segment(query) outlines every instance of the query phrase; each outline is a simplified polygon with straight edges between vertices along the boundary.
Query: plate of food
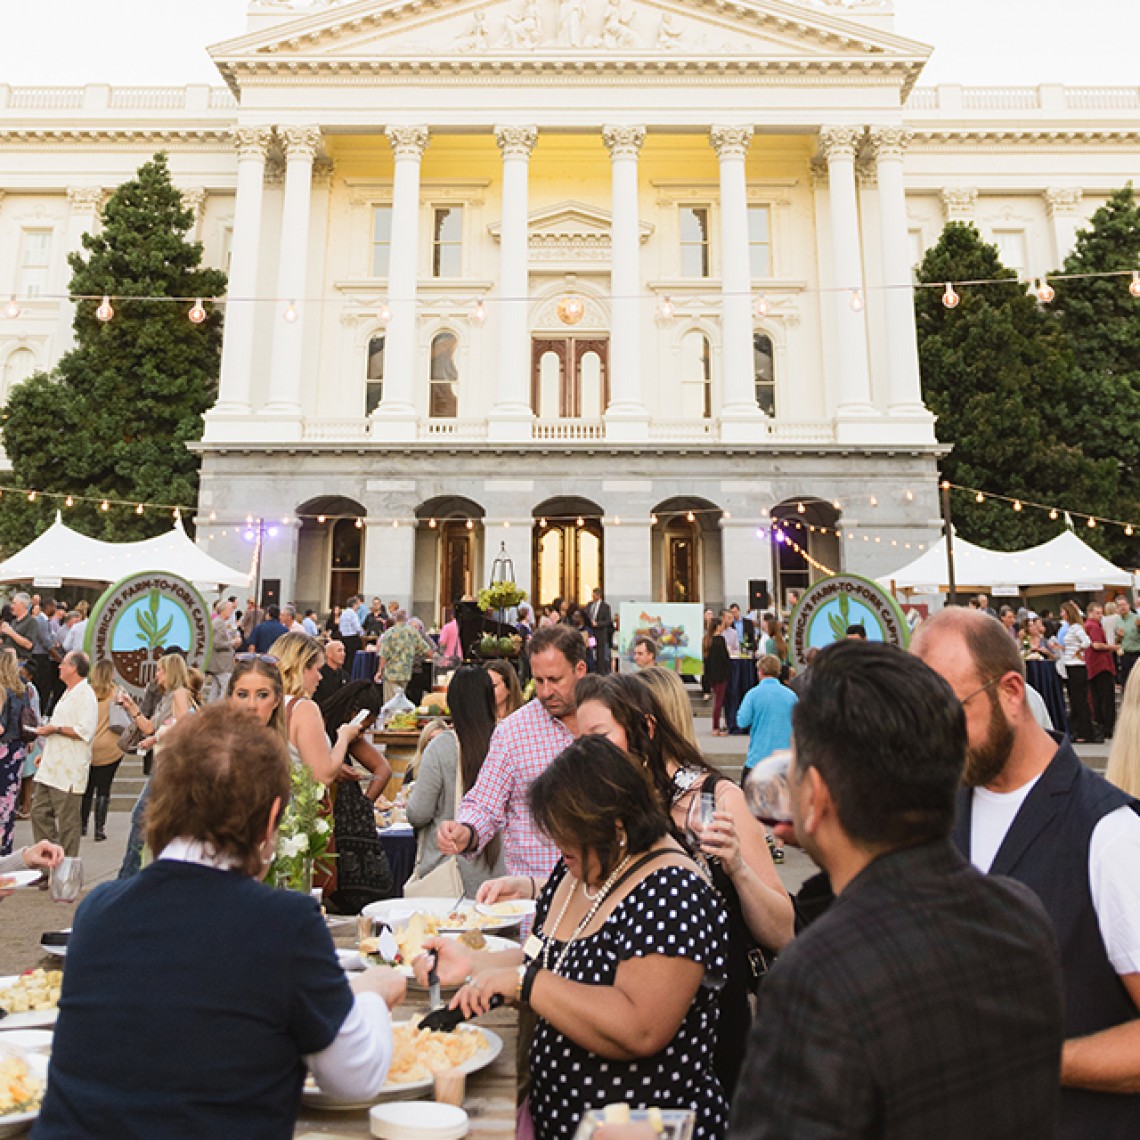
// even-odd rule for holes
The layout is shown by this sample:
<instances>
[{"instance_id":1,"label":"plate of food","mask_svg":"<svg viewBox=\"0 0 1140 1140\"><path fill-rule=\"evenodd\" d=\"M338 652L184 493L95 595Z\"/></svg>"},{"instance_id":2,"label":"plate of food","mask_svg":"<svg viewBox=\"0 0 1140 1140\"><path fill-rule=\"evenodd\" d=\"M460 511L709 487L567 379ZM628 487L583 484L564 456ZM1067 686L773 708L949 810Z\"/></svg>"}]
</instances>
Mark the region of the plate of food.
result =
<instances>
[{"instance_id":1,"label":"plate of food","mask_svg":"<svg viewBox=\"0 0 1140 1140\"><path fill-rule=\"evenodd\" d=\"M516 923L521 922L525 918L533 916L536 911L536 901L531 899L512 899L485 904L476 902L474 909L478 915L510 920Z\"/></svg>"},{"instance_id":2,"label":"plate of food","mask_svg":"<svg viewBox=\"0 0 1140 1140\"><path fill-rule=\"evenodd\" d=\"M26 972L20 975L0 977L0 1008L6 1015L0 1019L0 1031L52 1026L57 1021L62 972L58 970L45 970L41 968Z\"/></svg>"},{"instance_id":3,"label":"plate of food","mask_svg":"<svg viewBox=\"0 0 1140 1140\"><path fill-rule=\"evenodd\" d=\"M0 891L20 889L29 887L39 882L43 874L42 870L34 869L25 869L0 874Z\"/></svg>"},{"instance_id":4,"label":"plate of food","mask_svg":"<svg viewBox=\"0 0 1140 1140\"><path fill-rule=\"evenodd\" d=\"M0 1137L16 1136L23 1133L31 1122L38 1116L46 1085L49 1061L46 1055L7 1045L0 1038Z\"/></svg>"},{"instance_id":5,"label":"plate of food","mask_svg":"<svg viewBox=\"0 0 1140 1140\"><path fill-rule=\"evenodd\" d=\"M432 927L429 933L459 933L476 930L491 932L509 929L518 926L523 915L479 914L475 903L464 901L457 905L452 899L423 897L387 899L370 904L363 909L362 914L381 919L394 928L408 924L414 916L421 915Z\"/></svg>"},{"instance_id":6,"label":"plate of food","mask_svg":"<svg viewBox=\"0 0 1140 1140\"><path fill-rule=\"evenodd\" d=\"M385 957L392 954L391 944L386 938L378 937L361 939L357 951L337 950L338 958L346 971L359 970L378 965L394 965L408 980L412 989L426 989L415 982L412 963L423 951L423 940L431 934L414 919L407 927L397 928L391 933L397 949L393 957ZM458 941L471 950L495 952L518 949L518 943L510 939L488 934L477 930L456 934L445 934L440 936ZM457 989L445 985L444 989Z\"/></svg>"},{"instance_id":7,"label":"plate of food","mask_svg":"<svg viewBox=\"0 0 1140 1140\"><path fill-rule=\"evenodd\" d=\"M405 1021L393 1025L394 1050L387 1080L380 1093L373 1101L347 1103L323 1093L311 1075L307 1076L303 1089L303 1101L311 1107L339 1111L363 1108L379 1101L413 1099L433 1089L435 1072L453 1069L468 1074L481 1070L492 1063L502 1051L502 1039L490 1030L466 1023L451 1033L418 1029L418 1021Z\"/></svg>"}]
</instances>

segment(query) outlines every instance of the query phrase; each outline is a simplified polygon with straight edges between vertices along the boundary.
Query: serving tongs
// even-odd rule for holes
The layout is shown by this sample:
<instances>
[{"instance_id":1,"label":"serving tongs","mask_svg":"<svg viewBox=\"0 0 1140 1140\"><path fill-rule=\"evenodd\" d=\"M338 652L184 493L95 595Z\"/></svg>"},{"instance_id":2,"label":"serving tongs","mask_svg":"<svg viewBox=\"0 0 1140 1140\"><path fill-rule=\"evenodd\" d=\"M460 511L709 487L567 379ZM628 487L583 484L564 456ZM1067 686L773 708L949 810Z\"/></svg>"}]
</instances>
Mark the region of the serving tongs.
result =
<instances>
[{"instance_id":1,"label":"serving tongs","mask_svg":"<svg viewBox=\"0 0 1140 1140\"><path fill-rule=\"evenodd\" d=\"M454 1008L442 1007L434 1009L419 1021L419 1028L443 1032L452 1032L461 1024L471 1019L466 1015L460 1006ZM500 994L494 994L489 1001L489 1009L495 1009L502 1005L504 1000Z\"/></svg>"}]
</instances>

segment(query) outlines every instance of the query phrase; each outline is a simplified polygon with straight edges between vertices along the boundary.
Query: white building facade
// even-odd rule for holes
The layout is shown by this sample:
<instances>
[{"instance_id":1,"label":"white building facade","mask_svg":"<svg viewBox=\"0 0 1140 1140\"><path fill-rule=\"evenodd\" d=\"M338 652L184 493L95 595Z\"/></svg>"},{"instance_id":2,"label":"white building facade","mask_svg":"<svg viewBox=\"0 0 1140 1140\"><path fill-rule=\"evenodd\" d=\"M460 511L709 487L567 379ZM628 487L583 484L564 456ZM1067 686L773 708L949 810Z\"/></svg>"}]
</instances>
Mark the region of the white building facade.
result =
<instances>
[{"instance_id":1,"label":"white building facade","mask_svg":"<svg viewBox=\"0 0 1140 1140\"><path fill-rule=\"evenodd\" d=\"M399 600L432 622L452 599L482 586L505 543L515 577L541 603L602 587L611 601L744 601L750 580L771 582L780 600L826 568L879 575L912 558L938 531L935 423L921 402L911 284L913 267L950 219L972 220L1028 280L1060 267L1079 227L1113 191L1140 174L1140 89L916 87L930 48L894 35L890 0L504 0L324 0L312 6L254 0L247 35L213 48L225 88L0 88L0 296L15 299L0 321L0 369L5 391L70 347L67 256L98 223L104 197L158 149L167 151L209 263L230 273L220 390L203 438L198 541L232 565L249 561L251 529L263 539L261 577L285 598L323 609L357 591ZM771 522L790 519L794 544L773 542Z\"/></svg>"}]
</instances>

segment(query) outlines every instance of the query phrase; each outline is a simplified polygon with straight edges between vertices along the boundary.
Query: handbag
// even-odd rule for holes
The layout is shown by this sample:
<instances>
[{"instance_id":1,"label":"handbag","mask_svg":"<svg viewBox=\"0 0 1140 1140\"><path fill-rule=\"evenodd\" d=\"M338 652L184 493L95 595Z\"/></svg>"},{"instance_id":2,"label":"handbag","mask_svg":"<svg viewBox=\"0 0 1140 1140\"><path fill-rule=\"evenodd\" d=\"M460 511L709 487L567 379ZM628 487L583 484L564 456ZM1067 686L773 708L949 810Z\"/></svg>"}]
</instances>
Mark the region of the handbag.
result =
<instances>
[{"instance_id":1,"label":"handbag","mask_svg":"<svg viewBox=\"0 0 1140 1140\"><path fill-rule=\"evenodd\" d=\"M21 739L26 743L33 743L38 739L36 731L40 724L40 719L30 703L25 703L20 711L20 731Z\"/></svg>"},{"instance_id":2,"label":"handbag","mask_svg":"<svg viewBox=\"0 0 1140 1140\"><path fill-rule=\"evenodd\" d=\"M448 856L437 866L425 875L421 876L417 870L405 883L403 893L405 897L443 897L454 898L466 892L459 863L459 856ZM453 819L457 817L461 799L460 783L461 767L457 761Z\"/></svg>"}]
</instances>

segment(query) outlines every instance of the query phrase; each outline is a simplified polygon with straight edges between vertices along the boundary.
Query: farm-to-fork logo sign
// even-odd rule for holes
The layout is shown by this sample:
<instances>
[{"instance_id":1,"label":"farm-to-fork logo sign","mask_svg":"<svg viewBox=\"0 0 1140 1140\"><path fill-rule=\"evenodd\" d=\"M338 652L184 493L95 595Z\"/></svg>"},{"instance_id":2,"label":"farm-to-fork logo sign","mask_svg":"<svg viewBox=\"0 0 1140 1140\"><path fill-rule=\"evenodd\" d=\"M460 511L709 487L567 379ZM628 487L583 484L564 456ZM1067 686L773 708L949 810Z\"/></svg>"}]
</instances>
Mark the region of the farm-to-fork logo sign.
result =
<instances>
[{"instance_id":1,"label":"farm-to-fork logo sign","mask_svg":"<svg viewBox=\"0 0 1140 1140\"><path fill-rule=\"evenodd\" d=\"M794 609L789 620L789 640L795 664L799 669L805 665L807 651L812 647L823 648L845 638L848 627L862 625L869 640L886 642L905 649L909 639L909 627L904 615L890 594L873 581L851 574L838 574L818 580L808 588Z\"/></svg>"},{"instance_id":2,"label":"farm-to-fork logo sign","mask_svg":"<svg viewBox=\"0 0 1140 1140\"><path fill-rule=\"evenodd\" d=\"M93 661L111 659L119 683L137 699L154 679L158 661L171 648L183 650L188 665L203 669L210 655L212 631L208 607L196 589L188 582L175 575L164 573L144 573L130 576L112 585L97 602L88 625L84 646Z\"/></svg>"}]
</instances>

